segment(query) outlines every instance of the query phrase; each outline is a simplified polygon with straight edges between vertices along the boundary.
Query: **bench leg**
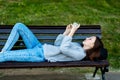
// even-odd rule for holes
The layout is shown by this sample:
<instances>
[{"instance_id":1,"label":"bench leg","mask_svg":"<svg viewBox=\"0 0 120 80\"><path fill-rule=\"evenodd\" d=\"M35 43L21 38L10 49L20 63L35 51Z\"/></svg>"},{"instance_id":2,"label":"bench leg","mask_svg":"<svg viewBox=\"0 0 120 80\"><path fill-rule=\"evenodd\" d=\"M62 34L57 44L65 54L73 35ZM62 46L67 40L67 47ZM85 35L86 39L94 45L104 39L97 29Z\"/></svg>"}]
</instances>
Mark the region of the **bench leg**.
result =
<instances>
[{"instance_id":1,"label":"bench leg","mask_svg":"<svg viewBox=\"0 0 120 80\"><path fill-rule=\"evenodd\" d=\"M100 71L101 69L102 80L106 80L105 77L105 71L106 73L105 68L106 67L102 68L101 66Z\"/></svg>"},{"instance_id":2,"label":"bench leg","mask_svg":"<svg viewBox=\"0 0 120 80\"><path fill-rule=\"evenodd\" d=\"M97 67L96 66L94 73L93 72L93 76L94 78L99 68Z\"/></svg>"},{"instance_id":3,"label":"bench leg","mask_svg":"<svg viewBox=\"0 0 120 80\"><path fill-rule=\"evenodd\" d=\"M100 68L102 79L102 80L106 80L105 77L105 72L109 72L108 71L107 67L102 68L104 67L96 67L94 72L93 75L94 78L96 74L99 68Z\"/></svg>"}]
</instances>

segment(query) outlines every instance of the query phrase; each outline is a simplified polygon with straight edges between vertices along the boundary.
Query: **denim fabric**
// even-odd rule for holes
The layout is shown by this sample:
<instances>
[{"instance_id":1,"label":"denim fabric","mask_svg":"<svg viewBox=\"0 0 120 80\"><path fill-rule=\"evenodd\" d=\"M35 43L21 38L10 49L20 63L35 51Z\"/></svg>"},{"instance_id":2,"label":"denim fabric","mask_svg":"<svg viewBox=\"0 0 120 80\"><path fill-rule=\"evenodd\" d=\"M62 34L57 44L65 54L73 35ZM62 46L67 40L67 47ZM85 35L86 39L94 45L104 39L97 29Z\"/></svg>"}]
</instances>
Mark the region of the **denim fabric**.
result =
<instances>
[{"instance_id":1,"label":"denim fabric","mask_svg":"<svg viewBox=\"0 0 120 80\"><path fill-rule=\"evenodd\" d=\"M6 51L0 54L0 56L1 60L0 58L0 62L5 61L27 61L36 62L40 62L45 61L43 51L42 45L37 39L35 36L24 24L20 23L16 23L13 28L4 47L3 47L2 51ZM11 49L18 40L20 36L21 36L27 48L28 49L19 50L15 50L11 51ZM4 58L4 59L2 58L3 56Z\"/></svg>"}]
</instances>

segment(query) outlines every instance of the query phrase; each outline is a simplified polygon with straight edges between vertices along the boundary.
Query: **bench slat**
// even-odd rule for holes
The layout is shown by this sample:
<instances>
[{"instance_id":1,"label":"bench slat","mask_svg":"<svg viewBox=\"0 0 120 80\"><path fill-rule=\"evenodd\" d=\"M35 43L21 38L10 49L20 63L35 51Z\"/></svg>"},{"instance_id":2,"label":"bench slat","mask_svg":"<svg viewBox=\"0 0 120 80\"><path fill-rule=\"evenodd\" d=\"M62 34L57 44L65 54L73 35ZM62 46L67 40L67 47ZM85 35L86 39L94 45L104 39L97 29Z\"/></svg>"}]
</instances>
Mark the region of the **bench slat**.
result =
<instances>
[{"instance_id":1,"label":"bench slat","mask_svg":"<svg viewBox=\"0 0 120 80\"><path fill-rule=\"evenodd\" d=\"M50 25L51 26L44 25L45 26L39 25L27 25L29 28L34 29L52 29L50 28L59 29L64 28L65 30L66 26L67 25L58 25L60 26L56 25L52 25L54 26ZM79 28L84 29L93 29L91 28L96 29L100 29L100 25L81 25L81 27ZM0 29L10 29L15 25L0 25Z\"/></svg>"},{"instance_id":2,"label":"bench slat","mask_svg":"<svg viewBox=\"0 0 120 80\"><path fill-rule=\"evenodd\" d=\"M42 40L46 39L46 40L50 39L48 40L53 40L54 39L55 40L57 36L58 35L53 36L55 35L51 36L47 35L49 36L42 35L44 36L39 35L41 36L36 35L38 36L35 36L38 38L36 39ZM73 39L82 39L80 40L87 39L85 38L92 36L90 35L86 35L82 36L81 34L81 36L77 35L78 36L74 36ZM4 36L0 35L0 40L4 40L6 41L8 38L8 36ZM101 38L101 35L99 34L95 35L97 34L92 34ZM4 42L5 41L3 41L3 42Z\"/></svg>"},{"instance_id":3,"label":"bench slat","mask_svg":"<svg viewBox=\"0 0 120 80\"><path fill-rule=\"evenodd\" d=\"M60 33L63 33L65 29L58 29L60 30L54 29L47 29L49 30L45 29L38 29L40 30L35 29L31 29L33 33L37 34L41 34L39 33L44 34L42 33L47 34L53 34L58 33L56 34ZM78 29L80 30L76 31L76 33L85 34L91 34L92 33L97 34L101 33L100 29ZM9 34L11 31L11 29L0 29L0 33L3 34Z\"/></svg>"},{"instance_id":4,"label":"bench slat","mask_svg":"<svg viewBox=\"0 0 120 80\"><path fill-rule=\"evenodd\" d=\"M104 60L100 61L96 62L98 61L94 62L96 61L75 61L61 62L51 62L53 63L49 62L6 62L0 63L0 69L5 68L36 68L51 67L104 67L102 66L106 67L109 66L109 62L107 60Z\"/></svg>"}]
</instances>

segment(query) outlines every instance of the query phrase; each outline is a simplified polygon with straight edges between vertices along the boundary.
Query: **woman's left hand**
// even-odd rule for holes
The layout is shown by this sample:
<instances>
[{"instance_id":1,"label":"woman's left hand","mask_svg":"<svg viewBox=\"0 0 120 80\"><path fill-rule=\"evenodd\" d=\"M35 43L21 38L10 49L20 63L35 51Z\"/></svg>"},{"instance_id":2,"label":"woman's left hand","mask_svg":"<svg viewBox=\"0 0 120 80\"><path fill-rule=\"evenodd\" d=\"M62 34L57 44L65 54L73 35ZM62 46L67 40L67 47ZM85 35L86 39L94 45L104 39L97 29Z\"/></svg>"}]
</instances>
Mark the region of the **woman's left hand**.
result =
<instances>
[{"instance_id":1,"label":"woman's left hand","mask_svg":"<svg viewBox=\"0 0 120 80\"><path fill-rule=\"evenodd\" d=\"M80 24L77 25L72 27L71 31L73 32L74 31L75 32L80 26Z\"/></svg>"}]
</instances>

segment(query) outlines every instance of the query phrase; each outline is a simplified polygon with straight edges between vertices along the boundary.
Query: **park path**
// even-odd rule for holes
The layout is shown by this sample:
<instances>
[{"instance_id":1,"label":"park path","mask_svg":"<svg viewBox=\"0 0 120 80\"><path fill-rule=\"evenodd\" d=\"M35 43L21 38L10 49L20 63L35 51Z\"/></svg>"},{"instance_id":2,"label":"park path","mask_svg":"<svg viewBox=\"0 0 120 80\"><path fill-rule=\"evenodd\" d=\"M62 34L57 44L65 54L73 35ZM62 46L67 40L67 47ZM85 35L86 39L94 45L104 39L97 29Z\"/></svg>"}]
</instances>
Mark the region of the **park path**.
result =
<instances>
[{"instance_id":1,"label":"park path","mask_svg":"<svg viewBox=\"0 0 120 80\"><path fill-rule=\"evenodd\" d=\"M53 70L55 69L4 69L0 70L0 80L24 80L22 79L27 80L86 80L85 75L86 74L88 73L80 73L73 71L65 71L70 69L66 69L62 68L64 69ZM120 80L120 72L107 72L106 75L106 80ZM92 80L91 78L90 80ZM95 80L94 78L93 80Z\"/></svg>"}]
</instances>

